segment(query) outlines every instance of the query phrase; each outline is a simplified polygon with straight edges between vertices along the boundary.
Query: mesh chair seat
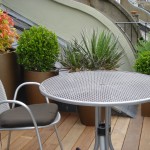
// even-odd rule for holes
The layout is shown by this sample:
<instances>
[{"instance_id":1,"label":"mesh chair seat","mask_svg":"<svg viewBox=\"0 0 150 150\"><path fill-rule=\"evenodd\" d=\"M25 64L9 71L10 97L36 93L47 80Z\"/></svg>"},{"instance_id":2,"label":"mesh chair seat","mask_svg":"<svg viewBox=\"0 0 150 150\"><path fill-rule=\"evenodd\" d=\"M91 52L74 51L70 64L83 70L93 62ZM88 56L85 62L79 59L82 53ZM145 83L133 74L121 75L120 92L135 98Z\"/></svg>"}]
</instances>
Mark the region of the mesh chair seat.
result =
<instances>
[{"instance_id":1,"label":"mesh chair seat","mask_svg":"<svg viewBox=\"0 0 150 150\"><path fill-rule=\"evenodd\" d=\"M25 127L28 127L33 126L33 122L29 114L25 108L21 106L6 111L1 114L0 115L0 127L7 128ZM49 104L45 103L43 104L38 104L28 105L28 106L31 110L33 114L38 126L43 126L48 125L53 122L56 117L58 110L58 106L56 104L50 103Z\"/></svg>"}]
</instances>

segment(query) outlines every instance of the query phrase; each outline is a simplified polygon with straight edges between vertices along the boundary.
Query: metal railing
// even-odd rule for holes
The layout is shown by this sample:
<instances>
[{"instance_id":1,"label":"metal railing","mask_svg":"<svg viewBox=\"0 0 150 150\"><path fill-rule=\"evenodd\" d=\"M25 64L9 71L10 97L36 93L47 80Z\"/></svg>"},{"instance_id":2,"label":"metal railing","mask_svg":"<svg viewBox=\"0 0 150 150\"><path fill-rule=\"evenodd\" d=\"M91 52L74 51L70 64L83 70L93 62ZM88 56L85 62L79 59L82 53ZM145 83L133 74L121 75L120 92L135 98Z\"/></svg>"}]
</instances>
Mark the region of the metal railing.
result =
<instances>
[{"instance_id":1,"label":"metal railing","mask_svg":"<svg viewBox=\"0 0 150 150\"><path fill-rule=\"evenodd\" d=\"M147 40L147 35L150 31L150 22L145 22L140 20L139 22L117 22L115 23L126 36L129 41L135 50L136 53L136 51L135 46L140 38L141 39Z\"/></svg>"}]
</instances>

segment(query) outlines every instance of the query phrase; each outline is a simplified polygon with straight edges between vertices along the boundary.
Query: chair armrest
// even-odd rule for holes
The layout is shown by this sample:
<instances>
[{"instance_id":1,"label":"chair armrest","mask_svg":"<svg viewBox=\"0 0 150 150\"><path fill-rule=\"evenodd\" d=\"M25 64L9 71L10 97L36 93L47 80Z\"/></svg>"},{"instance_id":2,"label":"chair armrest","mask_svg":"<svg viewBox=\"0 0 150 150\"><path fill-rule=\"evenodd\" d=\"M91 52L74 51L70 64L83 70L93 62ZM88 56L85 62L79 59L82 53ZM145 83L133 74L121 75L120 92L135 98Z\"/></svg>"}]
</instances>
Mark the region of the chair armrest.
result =
<instances>
[{"instance_id":1,"label":"chair armrest","mask_svg":"<svg viewBox=\"0 0 150 150\"><path fill-rule=\"evenodd\" d=\"M18 93L20 89L24 86L31 85L35 85L39 86L41 84L37 82L25 82L21 84L16 88L13 100L16 100L17 98ZM49 101L48 97L45 97L47 103L49 103Z\"/></svg>"}]
</instances>

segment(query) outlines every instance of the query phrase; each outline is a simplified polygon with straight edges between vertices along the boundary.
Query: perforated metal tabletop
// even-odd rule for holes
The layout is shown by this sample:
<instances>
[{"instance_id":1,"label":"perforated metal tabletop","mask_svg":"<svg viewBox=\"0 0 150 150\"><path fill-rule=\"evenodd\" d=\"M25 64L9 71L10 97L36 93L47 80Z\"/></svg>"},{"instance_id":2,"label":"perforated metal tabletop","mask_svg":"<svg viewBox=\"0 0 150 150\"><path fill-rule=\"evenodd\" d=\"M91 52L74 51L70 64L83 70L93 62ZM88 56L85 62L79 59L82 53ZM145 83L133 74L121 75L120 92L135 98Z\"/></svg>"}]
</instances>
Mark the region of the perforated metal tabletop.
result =
<instances>
[{"instance_id":1,"label":"perforated metal tabletop","mask_svg":"<svg viewBox=\"0 0 150 150\"><path fill-rule=\"evenodd\" d=\"M42 82L40 86L40 90L43 95L47 96L52 99L62 102L68 103L70 104L90 106L110 106L136 104L146 102L150 100L150 76L148 75L141 74L132 72L110 71L84 71L82 72L68 73L50 78Z\"/></svg>"}]
</instances>

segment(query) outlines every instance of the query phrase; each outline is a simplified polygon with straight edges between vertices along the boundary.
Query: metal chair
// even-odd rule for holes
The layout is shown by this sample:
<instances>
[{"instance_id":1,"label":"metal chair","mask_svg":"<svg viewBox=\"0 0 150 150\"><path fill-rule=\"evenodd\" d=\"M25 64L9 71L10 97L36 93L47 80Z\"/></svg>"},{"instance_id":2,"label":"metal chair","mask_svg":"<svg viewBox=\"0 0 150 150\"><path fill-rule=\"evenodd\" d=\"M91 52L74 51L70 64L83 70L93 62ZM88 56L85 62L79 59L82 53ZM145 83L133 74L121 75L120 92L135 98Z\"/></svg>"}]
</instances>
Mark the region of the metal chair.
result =
<instances>
[{"instance_id":1,"label":"metal chair","mask_svg":"<svg viewBox=\"0 0 150 150\"><path fill-rule=\"evenodd\" d=\"M9 150L11 134L12 129L13 130L22 130L35 129L40 149L41 150L43 149L39 132L38 128L43 128L51 126L55 126L54 127L58 140L61 150L63 150L62 143L61 145L61 140L59 139L56 123L58 123L61 117L59 112L58 111L58 107L56 104L50 103L49 104L49 100L46 96L46 103L38 104L27 105L20 101L16 100L18 92L20 89L22 87L26 85L34 85L39 86L40 84L36 82L26 82L18 86L15 92L13 100L7 100L7 96L6 95L5 90L1 81L0 82L0 131L5 130L9 131L8 141L7 148ZM15 103L19 105L19 107L15 107ZM12 107L9 106L9 104L12 104Z\"/></svg>"}]
</instances>

